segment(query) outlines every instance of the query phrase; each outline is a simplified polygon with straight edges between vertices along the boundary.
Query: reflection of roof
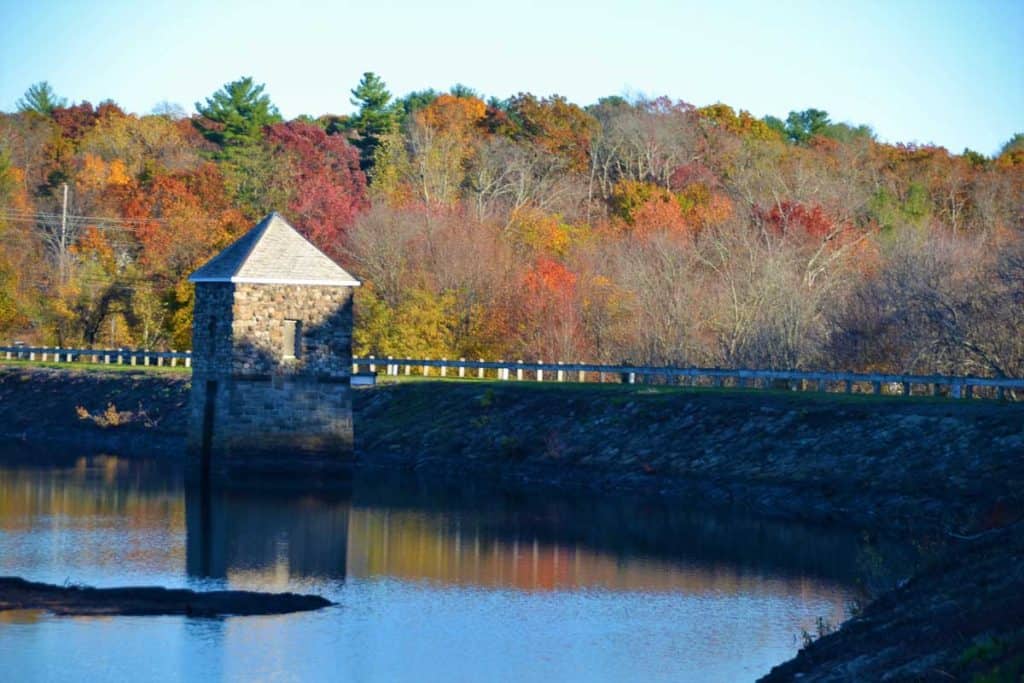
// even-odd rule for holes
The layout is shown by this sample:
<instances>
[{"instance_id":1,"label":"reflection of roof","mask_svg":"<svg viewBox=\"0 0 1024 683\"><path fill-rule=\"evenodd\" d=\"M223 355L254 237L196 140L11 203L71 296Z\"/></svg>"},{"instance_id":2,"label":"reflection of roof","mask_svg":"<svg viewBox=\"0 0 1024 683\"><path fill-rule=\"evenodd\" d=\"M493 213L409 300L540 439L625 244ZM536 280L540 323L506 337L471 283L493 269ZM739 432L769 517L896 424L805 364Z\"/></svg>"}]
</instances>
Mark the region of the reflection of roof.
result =
<instances>
[{"instance_id":1,"label":"reflection of roof","mask_svg":"<svg viewBox=\"0 0 1024 683\"><path fill-rule=\"evenodd\" d=\"M244 235L213 258L189 277L190 282L220 282L341 286L360 286L359 282L306 239L279 214L272 212Z\"/></svg>"}]
</instances>

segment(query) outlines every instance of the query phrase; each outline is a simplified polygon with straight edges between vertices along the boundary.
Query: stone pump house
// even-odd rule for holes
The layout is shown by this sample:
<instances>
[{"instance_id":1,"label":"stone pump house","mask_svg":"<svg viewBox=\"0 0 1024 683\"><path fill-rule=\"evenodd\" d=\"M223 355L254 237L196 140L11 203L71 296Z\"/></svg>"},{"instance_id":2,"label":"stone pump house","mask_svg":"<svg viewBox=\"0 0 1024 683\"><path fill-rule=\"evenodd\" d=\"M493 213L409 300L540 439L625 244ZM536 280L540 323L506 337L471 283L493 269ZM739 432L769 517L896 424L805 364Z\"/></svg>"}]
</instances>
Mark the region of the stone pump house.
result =
<instances>
[{"instance_id":1,"label":"stone pump house","mask_svg":"<svg viewBox=\"0 0 1024 683\"><path fill-rule=\"evenodd\" d=\"M195 288L193 331L193 372L189 452L204 473L237 469L303 471L331 469L351 457L353 442L350 377L353 292L359 282L302 236L275 211L190 276Z\"/></svg>"}]
</instances>

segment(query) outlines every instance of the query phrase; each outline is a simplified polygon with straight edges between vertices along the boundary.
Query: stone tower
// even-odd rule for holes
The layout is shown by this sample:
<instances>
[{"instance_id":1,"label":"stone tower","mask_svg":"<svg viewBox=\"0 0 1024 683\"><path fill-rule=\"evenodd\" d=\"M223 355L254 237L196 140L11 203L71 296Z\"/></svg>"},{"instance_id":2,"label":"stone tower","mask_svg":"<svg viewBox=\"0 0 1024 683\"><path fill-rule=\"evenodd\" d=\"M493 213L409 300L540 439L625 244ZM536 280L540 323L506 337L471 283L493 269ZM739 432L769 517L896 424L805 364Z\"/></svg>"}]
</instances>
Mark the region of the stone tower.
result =
<instances>
[{"instance_id":1,"label":"stone tower","mask_svg":"<svg viewBox=\"0 0 1024 683\"><path fill-rule=\"evenodd\" d=\"M240 470L314 472L339 468L352 455L353 437L350 378L353 292L360 283L303 237L275 211L189 277L195 286L193 333L193 370L189 453L204 473Z\"/></svg>"}]
</instances>

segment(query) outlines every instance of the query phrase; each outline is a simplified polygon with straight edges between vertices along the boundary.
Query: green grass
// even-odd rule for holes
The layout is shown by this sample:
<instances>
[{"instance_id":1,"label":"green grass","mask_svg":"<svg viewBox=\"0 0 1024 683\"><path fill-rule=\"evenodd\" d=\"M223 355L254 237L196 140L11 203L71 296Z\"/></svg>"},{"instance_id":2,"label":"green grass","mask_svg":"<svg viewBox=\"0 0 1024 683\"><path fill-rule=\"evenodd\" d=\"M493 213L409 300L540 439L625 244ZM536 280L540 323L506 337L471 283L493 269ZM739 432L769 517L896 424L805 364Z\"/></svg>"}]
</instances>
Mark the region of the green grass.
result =
<instances>
[{"instance_id":1,"label":"green grass","mask_svg":"<svg viewBox=\"0 0 1024 683\"><path fill-rule=\"evenodd\" d=\"M71 363L50 361L33 360L0 359L0 367L9 368L48 368L92 372L148 372L178 374L191 374L191 368L184 367L181 363L174 367L168 365L160 366L153 365L147 366L141 364L133 366L129 364L118 365L113 363L109 364L95 363L78 360Z\"/></svg>"},{"instance_id":2,"label":"green grass","mask_svg":"<svg viewBox=\"0 0 1024 683\"><path fill-rule=\"evenodd\" d=\"M379 374L377 381L379 385L398 384L452 384L515 388L519 390L550 392L555 391L578 392L582 389L588 392L601 392L621 396L634 395L670 397L682 395L695 395L774 398L784 401L812 404L828 403L833 405L858 404L865 402L890 402L902 405L919 405L957 407L980 405L991 406L1000 405L998 401L985 399L964 400L938 396L914 395L909 397L891 394L876 395L871 393L819 392L815 390L797 391L745 387L679 386L633 384L565 381L501 380L490 378L485 379L412 375L387 376ZM1002 405L1016 405L1009 402Z\"/></svg>"},{"instance_id":3,"label":"green grass","mask_svg":"<svg viewBox=\"0 0 1024 683\"><path fill-rule=\"evenodd\" d=\"M588 382L565 381L505 380L491 378L479 379L475 377L405 375L391 376L380 374L377 379L378 384L448 384L489 386L541 392L562 391L576 393L583 389L587 392L600 392L619 397L633 396L670 397L682 395L738 396L773 398L784 401L812 404L828 403L833 405L859 404L865 401L897 403L903 405L955 406L962 408L968 405L1000 406L998 401L985 399L961 400L944 397L917 395L906 397L901 395L839 392L797 391L743 387L678 386ZM0 367L15 368L36 367L91 372L158 373L188 375L192 370L180 364L176 366L98 364L84 361L67 362L16 360L0 359ZM1008 406L1019 405L1014 403L1003 403Z\"/></svg>"}]
</instances>

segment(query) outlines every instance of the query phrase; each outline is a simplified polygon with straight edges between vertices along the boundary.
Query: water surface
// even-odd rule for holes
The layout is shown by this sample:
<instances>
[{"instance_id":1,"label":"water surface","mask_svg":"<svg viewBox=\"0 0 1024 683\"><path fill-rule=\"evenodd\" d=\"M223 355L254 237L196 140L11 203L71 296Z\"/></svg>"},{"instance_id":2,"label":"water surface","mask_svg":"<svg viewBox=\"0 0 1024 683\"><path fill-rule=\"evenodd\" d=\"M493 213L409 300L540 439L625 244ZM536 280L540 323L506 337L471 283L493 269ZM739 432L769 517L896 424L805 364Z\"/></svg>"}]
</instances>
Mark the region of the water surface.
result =
<instances>
[{"instance_id":1,"label":"water surface","mask_svg":"<svg viewBox=\"0 0 1024 683\"><path fill-rule=\"evenodd\" d=\"M203 491L186 485L180 469L154 461L97 456L40 464L37 456L0 459L0 573L41 581L109 586L140 584L202 589L233 588L319 593L339 606L300 615L214 619L172 617L58 618L37 613L0 613L0 662L16 680L363 681L751 681L797 652L801 629L813 630L819 616L837 624L858 594L867 554L858 534L717 515L648 501L514 494L483 486L428 484L398 477L364 477L329 491L245 489Z\"/></svg>"}]
</instances>

